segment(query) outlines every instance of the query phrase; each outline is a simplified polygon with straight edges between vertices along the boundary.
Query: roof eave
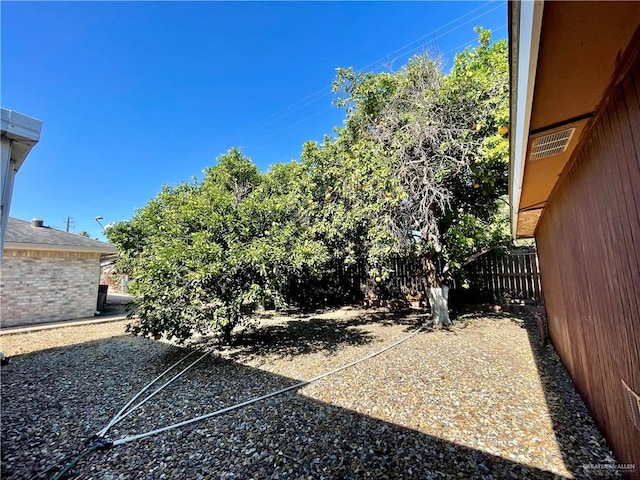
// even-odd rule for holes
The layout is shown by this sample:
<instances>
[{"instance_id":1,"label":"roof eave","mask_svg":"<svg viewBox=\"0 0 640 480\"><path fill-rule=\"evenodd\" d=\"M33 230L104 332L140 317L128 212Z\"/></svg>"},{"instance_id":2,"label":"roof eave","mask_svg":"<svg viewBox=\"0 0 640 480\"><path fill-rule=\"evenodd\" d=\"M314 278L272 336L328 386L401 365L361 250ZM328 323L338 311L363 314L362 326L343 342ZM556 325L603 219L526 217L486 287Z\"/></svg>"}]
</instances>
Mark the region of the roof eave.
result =
<instances>
[{"instance_id":1,"label":"roof eave","mask_svg":"<svg viewBox=\"0 0 640 480\"><path fill-rule=\"evenodd\" d=\"M106 247L99 246L95 247L83 246L55 245L49 244L19 243L20 242L7 242L3 245L5 250L22 250L45 251L59 251L70 252L87 253L110 254L117 254L115 247L105 246Z\"/></svg>"},{"instance_id":2,"label":"roof eave","mask_svg":"<svg viewBox=\"0 0 640 480\"><path fill-rule=\"evenodd\" d=\"M39 142L41 131L42 121L36 119L8 109L0 108L0 134L13 142L13 147L11 151L11 158L14 162L14 169L17 171L25 160L33 146Z\"/></svg>"},{"instance_id":3,"label":"roof eave","mask_svg":"<svg viewBox=\"0 0 640 480\"><path fill-rule=\"evenodd\" d=\"M511 29L509 37L511 77L510 122L511 140L510 145L509 190L511 228L512 236L517 239L518 215L528 143L529 131L537 65L538 54L544 6L544 0L509 2L509 24Z\"/></svg>"}]
</instances>

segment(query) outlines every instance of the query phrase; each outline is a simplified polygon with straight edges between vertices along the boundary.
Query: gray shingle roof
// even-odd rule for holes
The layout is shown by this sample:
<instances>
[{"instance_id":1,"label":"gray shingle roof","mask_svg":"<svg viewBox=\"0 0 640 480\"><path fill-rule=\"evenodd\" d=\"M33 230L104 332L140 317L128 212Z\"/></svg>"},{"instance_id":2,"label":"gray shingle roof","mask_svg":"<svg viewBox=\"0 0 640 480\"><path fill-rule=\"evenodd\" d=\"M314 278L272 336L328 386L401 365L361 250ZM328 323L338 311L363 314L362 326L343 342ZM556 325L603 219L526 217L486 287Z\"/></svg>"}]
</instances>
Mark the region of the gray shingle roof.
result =
<instances>
[{"instance_id":1,"label":"gray shingle roof","mask_svg":"<svg viewBox=\"0 0 640 480\"><path fill-rule=\"evenodd\" d=\"M5 238L5 248L28 248L54 250L106 253L116 253L117 251L113 245L86 237L66 232L45 226L41 227L33 227L30 222L13 218L9 218Z\"/></svg>"}]
</instances>

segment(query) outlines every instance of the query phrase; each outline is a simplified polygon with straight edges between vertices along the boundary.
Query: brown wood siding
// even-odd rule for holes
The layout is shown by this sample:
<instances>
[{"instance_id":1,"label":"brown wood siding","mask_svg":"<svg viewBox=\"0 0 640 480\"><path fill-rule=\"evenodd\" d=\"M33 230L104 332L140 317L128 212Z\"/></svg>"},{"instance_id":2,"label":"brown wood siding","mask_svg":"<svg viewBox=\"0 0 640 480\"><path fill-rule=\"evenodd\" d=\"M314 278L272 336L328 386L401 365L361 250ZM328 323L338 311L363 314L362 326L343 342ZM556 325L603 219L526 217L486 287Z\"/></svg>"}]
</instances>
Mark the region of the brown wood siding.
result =
<instances>
[{"instance_id":1,"label":"brown wood siding","mask_svg":"<svg viewBox=\"0 0 640 480\"><path fill-rule=\"evenodd\" d=\"M634 425L628 396L623 381L636 393L640 392L640 54L636 54L628 70L611 90L587 136L572 158L570 170L564 173L540 221L536 236L550 337L597 423L607 438L619 462L636 464L636 471L629 476L640 479L640 430Z\"/></svg>"}]
</instances>

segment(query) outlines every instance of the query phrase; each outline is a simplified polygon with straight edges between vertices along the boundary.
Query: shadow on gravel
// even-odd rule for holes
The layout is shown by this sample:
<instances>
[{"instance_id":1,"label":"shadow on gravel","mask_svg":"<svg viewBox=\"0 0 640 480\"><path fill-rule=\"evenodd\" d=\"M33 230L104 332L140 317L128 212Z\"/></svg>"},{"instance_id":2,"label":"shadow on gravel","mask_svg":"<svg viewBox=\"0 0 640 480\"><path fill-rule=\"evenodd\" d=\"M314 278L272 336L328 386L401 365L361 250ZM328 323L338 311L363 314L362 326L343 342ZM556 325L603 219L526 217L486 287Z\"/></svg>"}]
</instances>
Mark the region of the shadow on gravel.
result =
<instances>
[{"instance_id":1,"label":"shadow on gravel","mask_svg":"<svg viewBox=\"0 0 640 480\"><path fill-rule=\"evenodd\" d=\"M233 345L241 355L264 355L277 354L283 357L321 352L334 353L341 345L364 345L372 342L374 338L371 334L357 328L350 322L340 322L329 319L312 318L301 320L290 320L283 324L262 326L256 330L242 335Z\"/></svg>"},{"instance_id":2,"label":"shadow on gravel","mask_svg":"<svg viewBox=\"0 0 640 480\"><path fill-rule=\"evenodd\" d=\"M240 355L259 356L275 355L286 357L320 352L333 353L341 346L363 345L372 343L376 337L361 327L374 324L386 326L399 325L408 326L404 331L411 332L421 327L423 322L428 320L428 314L418 311L384 311L376 310L345 319L340 317L345 313L349 313L349 308L324 313L323 318L315 317L296 317L277 324L265 324L255 329L244 333L237 337L233 344L234 352L231 356L235 358Z\"/></svg>"},{"instance_id":3,"label":"shadow on gravel","mask_svg":"<svg viewBox=\"0 0 640 480\"><path fill-rule=\"evenodd\" d=\"M358 318L355 322L359 325L372 324L380 324L384 326L403 325L407 326L409 331L415 330L424 324L430 322L431 316L426 310L392 310L390 311L376 311L368 312Z\"/></svg>"},{"instance_id":4,"label":"shadow on gravel","mask_svg":"<svg viewBox=\"0 0 640 480\"><path fill-rule=\"evenodd\" d=\"M292 392L272 398L209 420L143 440L92 453L74 468L70 478L128 478L151 479L164 478L277 479L441 479L445 478L488 479L556 479L552 473L469 448ZM157 342L121 337L37 353L16 361L3 370L2 433L2 479L24 478L41 471L64 456L77 453L88 436L102 428L127 400L175 359L176 348ZM112 438L138 433L180 421L294 384L296 380L218 358L209 358L192 369L140 410L111 431ZM326 332L327 324L315 323L315 332Z\"/></svg>"}]
</instances>

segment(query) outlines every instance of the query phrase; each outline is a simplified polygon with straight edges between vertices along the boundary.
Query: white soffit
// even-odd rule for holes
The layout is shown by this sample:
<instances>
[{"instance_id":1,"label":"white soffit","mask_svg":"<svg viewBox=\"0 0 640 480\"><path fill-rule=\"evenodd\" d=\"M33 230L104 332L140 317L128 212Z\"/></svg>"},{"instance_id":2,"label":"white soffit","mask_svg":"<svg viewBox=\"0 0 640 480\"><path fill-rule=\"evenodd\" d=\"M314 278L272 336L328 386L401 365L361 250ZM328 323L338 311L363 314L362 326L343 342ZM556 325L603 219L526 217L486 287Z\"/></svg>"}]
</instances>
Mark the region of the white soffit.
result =
<instances>
[{"instance_id":1,"label":"white soffit","mask_svg":"<svg viewBox=\"0 0 640 480\"><path fill-rule=\"evenodd\" d=\"M518 67L516 85L516 113L514 133L515 147L512 162L512 179L511 218L512 236L516 238L518 215L527 150L532 106L542 23L544 0L530 1L526 0L520 2L520 12L518 38L518 56L517 61Z\"/></svg>"}]
</instances>

